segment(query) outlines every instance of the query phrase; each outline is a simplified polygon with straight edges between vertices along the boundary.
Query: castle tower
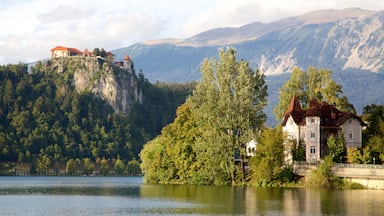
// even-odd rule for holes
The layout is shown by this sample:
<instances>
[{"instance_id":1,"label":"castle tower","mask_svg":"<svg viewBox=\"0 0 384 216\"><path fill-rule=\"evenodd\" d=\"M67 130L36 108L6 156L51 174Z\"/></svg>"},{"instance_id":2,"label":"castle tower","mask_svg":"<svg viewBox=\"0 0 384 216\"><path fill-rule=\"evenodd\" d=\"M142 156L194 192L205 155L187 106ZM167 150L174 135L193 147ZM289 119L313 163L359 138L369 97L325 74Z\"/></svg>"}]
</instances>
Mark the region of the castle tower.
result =
<instances>
[{"instance_id":1,"label":"castle tower","mask_svg":"<svg viewBox=\"0 0 384 216\"><path fill-rule=\"evenodd\" d=\"M129 56L126 54L124 58L123 64L123 68L126 69L132 69L132 62Z\"/></svg>"}]
</instances>

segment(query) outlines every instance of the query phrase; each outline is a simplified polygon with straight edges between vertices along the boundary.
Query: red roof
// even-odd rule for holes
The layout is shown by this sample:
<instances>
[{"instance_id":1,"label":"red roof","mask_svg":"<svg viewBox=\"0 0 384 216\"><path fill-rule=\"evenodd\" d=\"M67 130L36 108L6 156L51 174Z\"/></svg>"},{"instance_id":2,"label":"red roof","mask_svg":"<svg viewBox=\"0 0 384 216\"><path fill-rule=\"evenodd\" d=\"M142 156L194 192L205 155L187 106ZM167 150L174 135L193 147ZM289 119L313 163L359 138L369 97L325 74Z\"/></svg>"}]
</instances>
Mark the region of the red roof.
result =
<instances>
[{"instance_id":1,"label":"red roof","mask_svg":"<svg viewBox=\"0 0 384 216\"><path fill-rule=\"evenodd\" d=\"M130 60L130 57L126 54L124 58L124 60Z\"/></svg>"},{"instance_id":2,"label":"red roof","mask_svg":"<svg viewBox=\"0 0 384 216\"><path fill-rule=\"evenodd\" d=\"M53 48L52 47L51 52L56 51L68 51L72 53L76 53L81 54L83 53L79 50L75 48L70 48L62 46L57 46Z\"/></svg>"},{"instance_id":3,"label":"red roof","mask_svg":"<svg viewBox=\"0 0 384 216\"><path fill-rule=\"evenodd\" d=\"M309 116L313 116L320 117L321 121L320 125L327 127L338 127L344 123L348 119L352 118L356 119L360 121L361 125L366 125L359 117L352 113L343 112L337 109L335 105L331 105L326 102L320 102L316 99L311 99L308 110L303 110L298 100L294 97L293 97L289 106L284 114L284 118L282 124L284 127L288 119L291 115L297 125L305 125L305 117Z\"/></svg>"},{"instance_id":4,"label":"red roof","mask_svg":"<svg viewBox=\"0 0 384 216\"><path fill-rule=\"evenodd\" d=\"M285 113L284 112L284 117L287 116L291 115L296 124L300 124L304 118L305 116L305 112L302 108L300 104L300 103L296 97L295 95L291 100L291 101ZM285 125L285 124L288 119L289 118L284 118L283 125Z\"/></svg>"}]
</instances>

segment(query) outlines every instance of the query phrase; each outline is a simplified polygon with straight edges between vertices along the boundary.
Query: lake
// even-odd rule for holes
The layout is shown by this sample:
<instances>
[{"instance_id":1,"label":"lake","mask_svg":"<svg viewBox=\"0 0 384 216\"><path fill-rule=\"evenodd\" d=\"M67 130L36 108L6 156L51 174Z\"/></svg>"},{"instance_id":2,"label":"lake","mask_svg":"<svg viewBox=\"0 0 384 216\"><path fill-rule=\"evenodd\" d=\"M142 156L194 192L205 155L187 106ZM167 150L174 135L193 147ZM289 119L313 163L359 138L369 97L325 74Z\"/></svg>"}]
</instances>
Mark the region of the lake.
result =
<instances>
[{"instance_id":1,"label":"lake","mask_svg":"<svg viewBox=\"0 0 384 216\"><path fill-rule=\"evenodd\" d=\"M72 215L92 216L103 215L115 216L126 215L299 215L323 215L327 216L334 215L384 215L384 190L329 190L297 188L293 189L240 187L218 186L172 185L158 185L142 184L142 177L0 177L0 216L15 216L27 215L31 216Z\"/></svg>"}]
</instances>

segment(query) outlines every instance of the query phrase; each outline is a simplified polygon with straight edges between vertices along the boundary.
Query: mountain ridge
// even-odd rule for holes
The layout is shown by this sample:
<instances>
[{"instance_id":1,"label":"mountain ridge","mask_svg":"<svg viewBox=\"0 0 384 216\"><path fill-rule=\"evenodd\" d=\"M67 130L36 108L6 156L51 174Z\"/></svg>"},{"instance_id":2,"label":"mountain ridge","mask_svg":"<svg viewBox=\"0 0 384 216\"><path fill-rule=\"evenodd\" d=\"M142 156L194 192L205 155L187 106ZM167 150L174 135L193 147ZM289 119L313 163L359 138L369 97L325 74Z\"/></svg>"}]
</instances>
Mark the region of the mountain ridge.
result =
<instances>
[{"instance_id":1,"label":"mountain ridge","mask_svg":"<svg viewBox=\"0 0 384 216\"><path fill-rule=\"evenodd\" d=\"M135 67L144 73L151 82L161 81L166 82L186 82L200 79L200 65L204 58L217 58L218 50L230 46L236 49L238 58L247 60L252 68L257 68L268 77L269 93L272 106L279 88L278 83L279 75L290 74L293 68L297 66L305 70L310 66L332 70L345 90L344 94L349 98L354 98L350 103L357 104L356 109L361 113L364 105L375 103L384 103L384 62L384 11L369 11L357 8L349 8L342 10L322 10L310 12L296 17L291 17L266 24L257 22L250 23L236 28L222 28L210 30L185 39L169 40L165 43L154 43L150 44L140 43L113 51L117 59L122 58L125 53L129 54L135 63ZM367 84L374 79L374 85ZM237 35L244 35L240 40ZM356 86L361 87L358 92Z\"/></svg>"}]
</instances>

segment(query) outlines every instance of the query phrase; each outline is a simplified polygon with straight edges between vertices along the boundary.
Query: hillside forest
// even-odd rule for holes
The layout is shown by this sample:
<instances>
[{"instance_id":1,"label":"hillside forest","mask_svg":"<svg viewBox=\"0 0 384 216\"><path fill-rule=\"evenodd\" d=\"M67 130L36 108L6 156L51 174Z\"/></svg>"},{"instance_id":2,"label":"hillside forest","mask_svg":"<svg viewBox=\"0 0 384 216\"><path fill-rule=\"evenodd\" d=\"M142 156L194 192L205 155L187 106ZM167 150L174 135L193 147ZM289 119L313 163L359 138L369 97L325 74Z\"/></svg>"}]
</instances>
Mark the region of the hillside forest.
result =
<instances>
[{"instance_id":1,"label":"hillside forest","mask_svg":"<svg viewBox=\"0 0 384 216\"><path fill-rule=\"evenodd\" d=\"M145 98L141 104L134 104L131 115L117 114L108 103L90 92L77 92L72 85L72 77L67 74L59 74L51 68L40 62L35 65L28 74L27 65L21 64L0 66L0 165L3 174L12 174L15 165L22 168L26 171L43 173L53 171L65 170L70 173L81 172L88 174L103 167L104 173L115 171L122 173L136 174L140 173L138 155L142 148L143 144L160 133L162 127L174 119L176 107L181 104L193 89L194 83L182 84L161 83L151 84L145 79L143 74L134 75L138 79Z\"/></svg>"}]
</instances>

